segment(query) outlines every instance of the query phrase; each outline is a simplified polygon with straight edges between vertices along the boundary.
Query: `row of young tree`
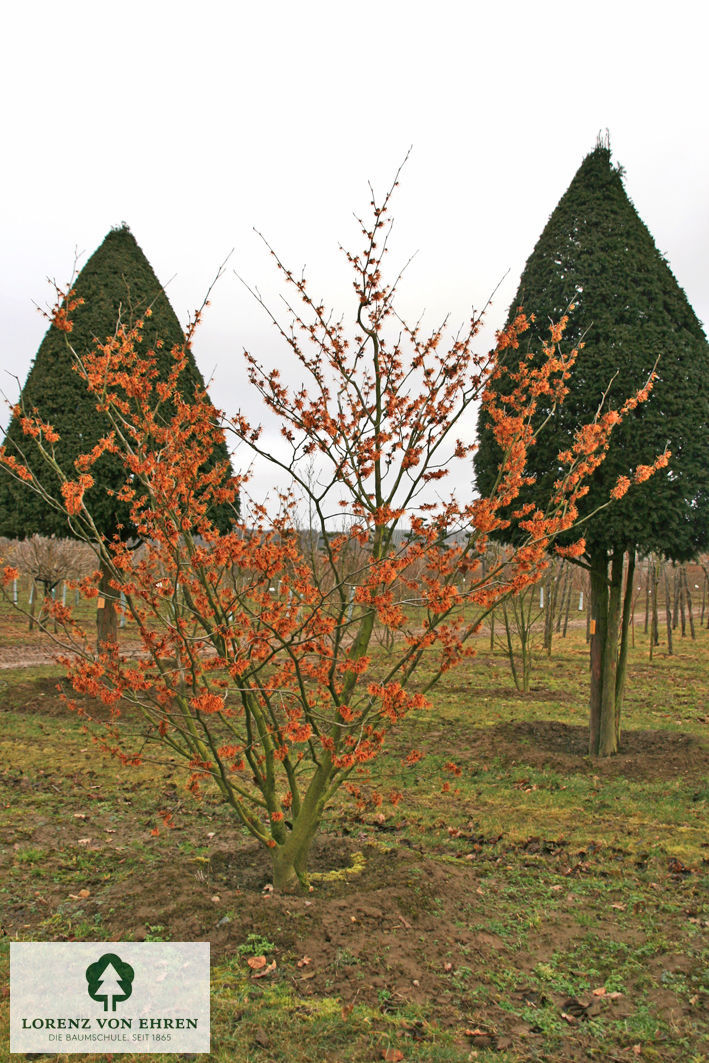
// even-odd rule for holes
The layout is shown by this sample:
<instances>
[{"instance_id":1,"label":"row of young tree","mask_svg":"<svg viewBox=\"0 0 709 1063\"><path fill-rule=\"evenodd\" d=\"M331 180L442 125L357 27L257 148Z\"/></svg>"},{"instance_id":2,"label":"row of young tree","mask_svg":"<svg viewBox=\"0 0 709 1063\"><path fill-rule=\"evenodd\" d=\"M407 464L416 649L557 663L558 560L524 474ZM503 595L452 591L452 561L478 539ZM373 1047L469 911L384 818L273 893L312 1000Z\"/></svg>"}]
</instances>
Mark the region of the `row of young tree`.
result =
<instances>
[{"instance_id":1,"label":"row of young tree","mask_svg":"<svg viewBox=\"0 0 709 1063\"><path fill-rule=\"evenodd\" d=\"M488 620L490 650L501 650L507 657L516 690L529 692L535 660L542 654L551 657L555 636L565 639L570 629L581 627L585 633L586 643L591 643L593 618L589 574L575 564L557 559L553 562L538 584L527 588L495 610ZM663 635L667 655L674 654L674 632L696 639L697 627L709 626L709 558L705 555L693 564L678 565L653 556L639 559L636 568L629 623L629 647L635 648L635 630L638 625L645 635L652 634L648 642L650 660Z\"/></svg>"},{"instance_id":2,"label":"row of young tree","mask_svg":"<svg viewBox=\"0 0 709 1063\"><path fill-rule=\"evenodd\" d=\"M142 252L126 228L112 232L59 302L1 449L0 531L15 538L38 532L69 535L91 546L98 571L78 582L84 597L98 599L99 639L96 647L67 604L52 598L47 607L71 651L64 659L75 689L111 707L110 722L99 731L106 746L131 764L157 746L186 760L192 790L211 780L247 828L272 854L275 886L291 890L306 880L309 849L328 803L384 745L387 732L411 711L430 707L429 694L439 677L471 656L470 637L492 613L543 577L555 552L589 571L592 602L590 752L608 754L617 748L636 552L653 550L678 559L705 545L708 464L702 450L707 415L699 384L709 361L706 340L682 293L628 200L607 148L601 144L584 162L527 264L519 296L493 352L476 355L477 315L456 335L406 324L395 312L396 283L384 279L390 192L362 227L363 251L346 254L354 276L355 306L349 331L274 254L275 263L294 298L287 321L270 316L303 377L301 386L285 387L279 371L246 354L252 388L281 422L287 455L272 451L244 413L220 421L207 396L190 348ZM224 431L291 479L274 512L247 499L248 473L230 469ZM464 501L441 495L441 482L457 462L470 469L474 454L478 493ZM115 624L121 612L130 617L142 641L140 656L121 654ZM297 497L306 499L317 541L306 549L293 519ZM126 704L144 719L140 747L122 721ZM492 540L509 542L503 561L487 563ZM392 635L388 653L377 653L377 632ZM478 444L465 431L479 406ZM10 586L18 571L8 564L4 581ZM623 593L623 557L630 557Z\"/></svg>"},{"instance_id":3,"label":"row of young tree","mask_svg":"<svg viewBox=\"0 0 709 1063\"><path fill-rule=\"evenodd\" d=\"M542 652L550 657L555 634L565 639L570 628L585 627L586 642L590 642L591 616L588 574L571 562L553 558L538 584L530 585L489 613L487 623L491 651L501 647L508 656L515 687L525 693L529 688L533 655ZM59 596L63 604L80 602L79 582L94 572L96 557L86 542L37 534L15 541L0 538L0 558L19 572L6 594L19 613L27 616L29 631L41 630L48 611L45 603ZM635 645L634 633L637 614L644 609L643 634L653 630L650 651L660 643L660 616L667 625L667 653L673 654L673 631L696 638L696 627L709 626L709 556L700 557L695 564L676 565L651 556L638 562L631 619L631 646ZM300 531L301 548L310 555L312 565L318 565L318 536L313 530ZM492 568L504 563L506 552L492 545L483 559L483 567ZM396 641L396 633L388 627L377 634L379 643L389 652ZM397 604L405 609L405 598L400 587ZM270 588L272 596L281 592L280 582ZM127 623L125 615L121 616L121 627ZM136 556L142 556L138 546Z\"/></svg>"}]
</instances>

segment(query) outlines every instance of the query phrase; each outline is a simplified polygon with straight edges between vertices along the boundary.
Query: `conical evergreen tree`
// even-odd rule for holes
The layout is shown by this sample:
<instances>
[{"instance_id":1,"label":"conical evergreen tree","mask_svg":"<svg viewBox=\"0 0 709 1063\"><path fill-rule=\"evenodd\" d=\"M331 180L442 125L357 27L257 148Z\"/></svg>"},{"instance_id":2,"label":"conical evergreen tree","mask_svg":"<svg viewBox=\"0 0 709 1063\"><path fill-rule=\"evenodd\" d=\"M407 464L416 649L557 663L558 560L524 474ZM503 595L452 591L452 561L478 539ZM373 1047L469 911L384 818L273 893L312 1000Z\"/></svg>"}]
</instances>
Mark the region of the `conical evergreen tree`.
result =
<instances>
[{"instance_id":1,"label":"conical evergreen tree","mask_svg":"<svg viewBox=\"0 0 709 1063\"><path fill-rule=\"evenodd\" d=\"M158 368L161 376L168 376L172 346L184 344L185 337L174 312L152 268L127 226L112 230L79 273L74 285L75 294L85 302L74 312L71 345L79 353L115 334L118 323L131 327L151 307L151 316L145 318L141 344L145 350L156 349L157 341L162 340ZM22 405L27 412L36 409L41 418L54 427L61 437L55 449L58 464L71 479L75 474L74 461L80 454L88 452L110 429L106 416L99 412L80 375L75 370L65 334L52 324L45 335L22 390ZM0 469L0 534L19 539L34 534L65 536L71 533L61 512L48 507L39 495ZM108 539L120 531L125 537L132 534L126 506L118 503L112 493L125 481L125 472L118 459L106 453L92 469L95 485L85 496L99 531ZM58 479L44 463L32 439L24 434L18 418L12 417L4 442L8 453L18 455L31 468L51 497L60 497ZM188 351L188 363L179 383L184 397L189 399L197 385L205 386L192 354ZM212 454L208 465L229 459L225 440ZM233 513L218 514L218 521L223 527L230 523Z\"/></svg>"},{"instance_id":2,"label":"conical evergreen tree","mask_svg":"<svg viewBox=\"0 0 709 1063\"><path fill-rule=\"evenodd\" d=\"M583 162L549 220L525 268L510 316L521 306L537 319L527 335L530 350L540 350L551 323L558 322L573 304L563 342L571 347L583 342L570 382L570 392L533 448L530 465L537 478L529 496L542 498L560 471L557 455L569 446L576 427L592 418L606 392L606 408L614 409L645 384L657 360L657 378L650 396L615 429L607 458L594 475L581 513L589 514L606 501L619 476L631 476L638 465L648 465L667 447L673 454L669 465L583 526L587 547L585 561L591 572L594 633L591 649L591 697L590 752L605 754L617 751L625 672L626 640L635 553L660 552L675 560L685 560L705 548L709 539L709 391L709 345L693 310L623 188L622 168L612 166L609 146L600 143ZM475 464L478 488L484 493L495 478L500 456L489 428L482 424ZM629 557L624 611L621 607L624 554ZM620 657L616 653L620 625Z\"/></svg>"}]
</instances>

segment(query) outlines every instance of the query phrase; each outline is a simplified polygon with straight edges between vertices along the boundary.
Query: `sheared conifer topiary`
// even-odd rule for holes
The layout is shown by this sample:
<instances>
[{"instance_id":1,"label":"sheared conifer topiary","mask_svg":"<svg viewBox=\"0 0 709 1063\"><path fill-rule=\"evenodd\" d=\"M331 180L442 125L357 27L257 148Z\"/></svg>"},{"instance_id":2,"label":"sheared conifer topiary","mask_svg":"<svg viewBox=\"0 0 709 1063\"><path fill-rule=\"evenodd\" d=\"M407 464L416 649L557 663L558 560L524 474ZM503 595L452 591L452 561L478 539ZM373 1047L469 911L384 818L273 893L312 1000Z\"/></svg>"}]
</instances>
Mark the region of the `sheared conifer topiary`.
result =
<instances>
[{"instance_id":1,"label":"sheared conifer topiary","mask_svg":"<svg viewBox=\"0 0 709 1063\"><path fill-rule=\"evenodd\" d=\"M141 348L157 350L159 376L166 377L172 364L171 349L185 343L185 337L174 312L152 268L127 225L111 230L80 272L73 286L77 298L84 300L72 316L73 328L68 337L78 355L115 333L119 325L131 326L144 318ZM75 369L66 334L51 324L42 342L22 390L22 407L29 412L35 409L43 420L53 426L60 436L54 452L61 469L71 478L75 477L74 459L87 452L111 429L105 415L97 410L96 401ZM48 506L38 494L0 469L0 534L19 539L36 533L64 537L71 533L63 513ZM133 535L127 506L116 501L113 493L125 482L125 471L114 456L105 453L91 469L95 482L86 497L99 531L109 539L118 533L125 539ZM7 452L20 457L39 479L51 497L61 497L57 478L40 456L33 439L23 433L18 417L12 416L4 442ZM187 400L204 381L190 351L179 387ZM208 464L229 461L225 440L212 454ZM234 512L217 513L217 522L223 527L230 525ZM144 317L149 306L152 315Z\"/></svg>"},{"instance_id":2,"label":"sheared conifer topiary","mask_svg":"<svg viewBox=\"0 0 709 1063\"><path fill-rule=\"evenodd\" d=\"M570 379L570 393L561 407L539 413L553 418L533 450L530 461L537 480L526 497L544 498L560 470L557 455L571 444L575 427L591 419L605 396L605 409L617 408L644 385L657 362L657 377L648 401L639 405L614 431L608 456L593 476L581 513L591 513L606 501L619 476L634 477L638 466L648 465L667 448L672 452L670 463L582 526L587 548L582 562L590 569L595 633L592 638L590 753L609 754L618 749L632 583L636 553L660 552L671 559L686 560L705 548L709 539L709 347L700 322L624 189L622 168L612 165L609 145L600 142L584 161L549 220L526 265L509 316L514 316L520 306L536 319L526 339L529 350L540 351L551 324L570 314L563 342L570 347L583 343ZM500 456L489 427L482 423L475 463L478 490L487 494L495 477ZM624 605L621 610L624 554L628 559ZM510 360L525 352L509 352ZM615 653L620 633L620 654Z\"/></svg>"}]
</instances>

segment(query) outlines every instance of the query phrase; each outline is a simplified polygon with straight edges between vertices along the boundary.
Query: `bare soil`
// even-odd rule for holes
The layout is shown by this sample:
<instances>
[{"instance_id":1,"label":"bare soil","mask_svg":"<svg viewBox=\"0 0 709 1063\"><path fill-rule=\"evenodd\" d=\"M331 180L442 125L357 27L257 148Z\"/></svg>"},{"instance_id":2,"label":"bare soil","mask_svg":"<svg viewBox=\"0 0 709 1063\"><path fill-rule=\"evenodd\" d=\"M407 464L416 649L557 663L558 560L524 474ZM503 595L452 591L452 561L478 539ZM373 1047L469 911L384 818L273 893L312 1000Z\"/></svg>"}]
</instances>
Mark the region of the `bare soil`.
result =
<instances>
[{"instance_id":1,"label":"bare soil","mask_svg":"<svg viewBox=\"0 0 709 1063\"><path fill-rule=\"evenodd\" d=\"M586 1021L595 1016L619 1023L636 1012L632 991L605 993L601 974L585 994L539 987L533 971L578 943L584 935L584 902L573 886L601 865L613 879L608 903L620 906L639 871L622 854L605 851L601 845L573 851L563 839L532 837L512 845L499 837L485 838L471 831L463 850L428 852L405 837L406 821L356 823L319 836L312 855L313 891L296 897L273 894L265 853L227 821L214 823L208 857L185 856L185 840L203 844L209 813L184 818L170 835L173 851L155 845L127 786L119 834L99 805L100 775L88 769L67 780L44 773L36 778L9 770L0 772L3 789L21 800L23 793L65 794L69 783L82 810L62 825L39 819L30 835L0 837L8 847L45 846L53 852L40 884L28 875L22 897L15 893L2 912L3 929L14 939L33 939L51 913L79 907L83 924L100 919L101 935L111 939L210 940L214 964L236 956L252 934L275 946L265 959L277 963L266 979L289 984L301 998L336 996L346 1018L350 1004L367 1004L383 1012L415 1014L416 1005L474 1049L526 1051L535 1059L545 1036L534 1015L553 1012L575 1029L565 1036L564 1060L587 1059ZM591 771L637 778L700 777L709 766L709 754L690 735L646 731L627 734L625 754L601 764L584 759L585 729L548 721L521 722L472 731L471 748L482 758L491 754L571 771ZM520 939L491 928L491 911L513 868L537 877L542 891L554 880L567 883L545 915ZM663 978L691 975L691 965L681 946L647 959L644 975L655 983L646 996L656 1017L683 1031L696 1022L697 1000L663 989ZM681 899L683 918L698 920L707 869L665 864L652 872ZM597 933L632 951L641 948L647 935L638 921L623 926L611 918ZM493 993L481 996L480 984L509 977L510 970L517 974L504 1003ZM404 1035L419 1042L431 1035L428 1022L403 1021ZM146 859L126 856L124 836L143 836ZM87 860L79 876L72 875L72 856L78 848ZM29 712L47 711L49 696L27 706ZM260 970L250 970L243 955L243 972L256 983ZM668 940L674 937L670 919L665 929Z\"/></svg>"}]
</instances>

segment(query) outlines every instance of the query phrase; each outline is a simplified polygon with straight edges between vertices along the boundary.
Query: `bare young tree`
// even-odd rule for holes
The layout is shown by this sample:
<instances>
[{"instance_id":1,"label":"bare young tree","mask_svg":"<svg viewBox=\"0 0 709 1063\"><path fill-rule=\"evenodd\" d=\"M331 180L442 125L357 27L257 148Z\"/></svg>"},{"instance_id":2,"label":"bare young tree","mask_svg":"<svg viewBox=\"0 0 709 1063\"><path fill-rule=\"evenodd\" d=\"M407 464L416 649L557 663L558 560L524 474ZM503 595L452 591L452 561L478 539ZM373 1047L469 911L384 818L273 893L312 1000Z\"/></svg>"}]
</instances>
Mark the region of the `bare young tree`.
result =
<instances>
[{"instance_id":1,"label":"bare young tree","mask_svg":"<svg viewBox=\"0 0 709 1063\"><path fill-rule=\"evenodd\" d=\"M36 534L28 538L11 544L4 554L4 558L20 572L42 587L44 601L51 597L58 585L63 581L80 579L91 574L97 566L95 554L87 543L70 539L43 536ZM30 631L34 624L34 612L35 598L33 594L30 616ZM40 615L40 627L45 613L44 606Z\"/></svg>"}]
</instances>

